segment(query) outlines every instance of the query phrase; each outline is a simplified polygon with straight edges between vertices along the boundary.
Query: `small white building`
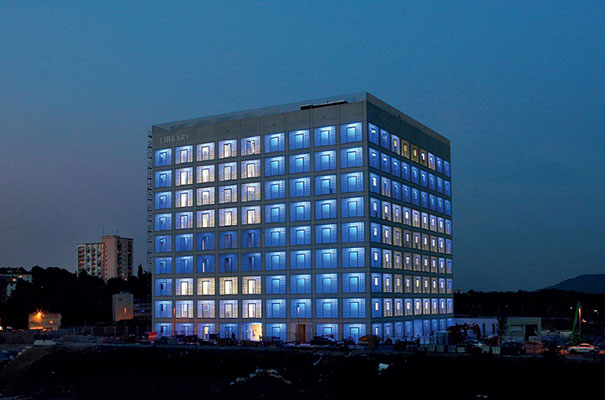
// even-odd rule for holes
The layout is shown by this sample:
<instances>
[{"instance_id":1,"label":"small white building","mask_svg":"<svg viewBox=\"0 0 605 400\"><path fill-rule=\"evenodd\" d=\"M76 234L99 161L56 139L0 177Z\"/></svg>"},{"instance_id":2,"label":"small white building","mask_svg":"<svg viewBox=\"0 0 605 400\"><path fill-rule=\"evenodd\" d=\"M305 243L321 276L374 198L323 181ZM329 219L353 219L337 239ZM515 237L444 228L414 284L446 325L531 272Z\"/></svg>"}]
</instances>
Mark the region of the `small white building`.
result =
<instances>
[{"instance_id":1,"label":"small white building","mask_svg":"<svg viewBox=\"0 0 605 400\"><path fill-rule=\"evenodd\" d=\"M134 303L133 294L126 292L120 292L122 293L112 295L112 321L117 322L123 320L132 320L134 317Z\"/></svg>"}]
</instances>

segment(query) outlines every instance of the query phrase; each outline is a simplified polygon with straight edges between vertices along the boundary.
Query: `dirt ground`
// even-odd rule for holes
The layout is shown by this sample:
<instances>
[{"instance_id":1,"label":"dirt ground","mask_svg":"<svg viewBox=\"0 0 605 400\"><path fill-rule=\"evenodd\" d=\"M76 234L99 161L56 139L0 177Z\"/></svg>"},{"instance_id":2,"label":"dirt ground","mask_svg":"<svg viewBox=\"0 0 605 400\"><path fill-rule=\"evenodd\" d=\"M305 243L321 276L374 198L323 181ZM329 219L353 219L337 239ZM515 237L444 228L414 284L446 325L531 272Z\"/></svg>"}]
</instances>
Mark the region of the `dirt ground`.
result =
<instances>
[{"instance_id":1,"label":"dirt ground","mask_svg":"<svg viewBox=\"0 0 605 400\"><path fill-rule=\"evenodd\" d=\"M601 361L483 356L437 356L422 354L311 351L243 348L210 348L190 349L151 347L122 347L94 346L74 348L55 346L29 350L0 370L0 398L12 396L41 399L270 399L332 399L386 396L390 398L405 397L472 399L547 398L577 398L584 393L591 393L605 372L605 362Z\"/></svg>"}]
</instances>

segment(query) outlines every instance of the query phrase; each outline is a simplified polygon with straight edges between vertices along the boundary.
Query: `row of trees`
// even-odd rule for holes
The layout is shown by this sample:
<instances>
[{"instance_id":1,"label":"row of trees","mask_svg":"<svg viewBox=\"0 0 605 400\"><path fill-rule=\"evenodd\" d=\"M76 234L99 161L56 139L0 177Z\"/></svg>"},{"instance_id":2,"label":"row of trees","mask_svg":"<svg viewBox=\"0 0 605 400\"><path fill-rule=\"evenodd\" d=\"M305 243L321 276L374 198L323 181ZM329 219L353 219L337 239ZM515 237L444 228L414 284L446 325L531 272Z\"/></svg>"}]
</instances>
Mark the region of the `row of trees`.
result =
<instances>
[{"instance_id":1,"label":"row of trees","mask_svg":"<svg viewBox=\"0 0 605 400\"><path fill-rule=\"evenodd\" d=\"M41 310L47 312L53 312L62 313L62 326L71 326L92 325L111 321L112 295L124 291L132 292L134 297L140 299L148 299L151 294L151 274L147 273L139 266L138 277L131 277L126 281L118 279L110 279L107 283L97 277L90 276L85 273L77 275L64 269L54 267L46 268L35 266L31 270L33 282L19 281L15 290L5 303L0 303L0 317L4 326L11 326L16 329L22 329L27 327L27 317L29 313Z\"/></svg>"}]
</instances>

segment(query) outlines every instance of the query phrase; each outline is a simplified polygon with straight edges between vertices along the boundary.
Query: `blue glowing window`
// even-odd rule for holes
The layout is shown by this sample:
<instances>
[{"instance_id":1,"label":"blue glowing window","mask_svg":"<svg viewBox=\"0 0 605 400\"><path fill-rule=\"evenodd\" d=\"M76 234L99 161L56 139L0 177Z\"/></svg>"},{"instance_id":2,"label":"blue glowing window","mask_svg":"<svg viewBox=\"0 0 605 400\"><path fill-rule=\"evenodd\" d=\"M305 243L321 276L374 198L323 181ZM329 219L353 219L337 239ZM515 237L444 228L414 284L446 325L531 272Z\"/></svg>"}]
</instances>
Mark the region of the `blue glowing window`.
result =
<instances>
[{"instance_id":1,"label":"blue glowing window","mask_svg":"<svg viewBox=\"0 0 605 400\"><path fill-rule=\"evenodd\" d=\"M382 301L379 299L372 299L371 302L372 306L371 315L372 317L376 317L378 318L383 316L382 313Z\"/></svg>"},{"instance_id":2,"label":"blue glowing window","mask_svg":"<svg viewBox=\"0 0 605 400\"><path fill-rule=\"evenodd\" d=\"M286 318L286 299L270 299L266 300L267 308L267 318ZM283 325L283 334L285 338L286 332L286 324L266 324L269 325ZM286 294L285 283L284 284L284 291L279 293L272 293L275 294ZM271 336L276 336L275 333L270 331ZM285 282L286 277L284 277ZM279 332L281 333L281 329Z\"/></svg>"},{"instance_id":3,"label":"blue glowing window","mask_svg":"<svg viewBox=\"0 0 605 400\"><path fill-rule=\"evenodd\" d=\"M203 233L198 233L197 236L197 250L211 250L215 249L215 234L211 232L207 232Z\"/></svg>"},{"instance_id":4,"label":"blue glowing window","mask_svg":"<svg viewBox=\"0 0 605 400\"><path fill-rule=\"evenodd\" d=\"M381 224L371 223L370 226L370 241L380 243L381 241Z\"/></svg>"},{"instance_id":5,"label":"blue glowing window","mask_svg":"<svg viewBox=\"0 0 605 400\"><path fill-rule=\"evenodd\" d=\"M155 258L155 273L158 274L168 274L172 273L172 258L168 257L157 257L159 258Z\"/></svg>"},{"instance_id":6,"label":"blue glowing window","mask_svg":"<svg viewBox=\"0 0 605 400\"><path fill-rule=\"evenodd\" d=\"M156 188L167 187L173 186L172 185L172 171L168 170L166 171L159 171L155 172L154 178L155 186Z\"/></svg>"},{"instance_id":7,"label":"blue glowing window","mask_svg":"<svg viewBox=\"0 0 605 400\"><path fill-rule=\"evenodd\" d=\"M411 181L414 183L419 184L420 182L420 172L418 168L416 167L412 167L411 170Z\"/></svg>"},{"instance_id":8,"label":"blue glowing window","mask_svg":"<svg viewBox=\"0 0 605 400\"><path fill-rule=\"evenodd\" d=\"M265 246L270 247L285 246L286 238L286 231L284 227L278 228L270 228L265 230Z\"/></svg>"},{"instance_id":9,"label":"blue glowing window","mask_svg":"<svg viewBox=\"0 0 605 400\"><path fill-rule=\"evenodd\" d=\"M378 145L380 139L379 128L372 124L368 124L368 130L369 140L370 142Z\"/></svg>"},{"instance_id":10,"label":"blue glowing window","mask_svg":"<svg viewBox=\"0 0 605 400\"><path fill-rule=\"evenodd\" d=\"M342 248L342 264L343 268L361 268L365 266L365 248L362 247L358 248Z\"/></svg>"},{"instance_id":11,"label":"blue glowing window","mask_svg":"<svg viewBox=\"0 0 605 400\"><path fill-rule=\"evenodd\" d=\"M410 179L410 165L407 163L402 161L401 164L401 177L404 179L409 181Z\"/></svg>"},{"instance_id":12,"label":"blue glowing window","mask_svg":"<svg viewBox=\"0 0 605 400\"><path fill-rule=\"evenodd\" d=\"M411 203L411 189L410 187L406 185L402 185L401 189L402 191L402 198L404 202Z\"/></svg>"},{"instance_id":13,"label":"blue glowing window","mask_svg":"<svg viewBox=\"0 0 605 400\"><path fill-rule=\"evenodd\" d=\"M311 207L310 202L295 202L290 204L290 221L294 222L297 221L305 221L311 219L311 214L310 209Z\"/></svg>"},{"instance_id":14,"label":"blue glowing window","mask_svg":"<svg viewBox=\"0 0 605 400\"><path fill-rule=\"evenodd\" d=\"M448 196L451 196L451 189L450 182L446 180L445 182L444 180L444 194Z\"/></svg>"},{"instance_id":15,"label":"blue glowing window","mask_svg":"<svg viewBox=\"0 0 605 400\"><path fill-rule=\"evenodd\" d=\"M365 307L365 299L361 298L354 298L350 299L343 299L343 318L366 318ZM349 325L348 323L344 325Z\"/></svg>"},{"instance_id":16,"label":"blue glowing window","mask_svg":"<svg viewBox=\"0 0 605 400\"><path fill-rule=\"evenodd\" d=\"M380 213L380 201L376 199L372 198L370 198L370 216L380 218L381 214Z\"/></svg>"},{"instance_id":17,"label":"blue glowing window","mask_svg":"<svg viewBox=\"0 0 605 400\"><path fill-rule=\"evenodd\" d=\"M372 248L371 251L371 259L370 266L379 268L382 267L381 254L383 253L378 249Z\"/></svg>"},{"instance_id":18,"label":"blue glowing window","mask_svg":"<svg viewBox=\"0 0 605 400\"><path fill-rule=\"evenodd\" d=\"M390 156L387 155L383 153L381 153L380 158L380 169L385 172L390 173L391 160Z\"/></svg>"},{"instance_id":19,"label":"blue glowing window","mask_svg":"<svg viewBox=\"0 0 605 400\"><path fill-rule=\"evenodd\" d=\"M259 248L261 244L261 231L258 229L253 229L249 230L242 230L241 235L242 248Z\"/></svg>"},{"instance_id":20,"label":"blue glowing window","mask_svg":"<svg viewBox=\"0 0 605 400\"><path fill-rule=\"evenodd\" d=\"M336 168L336 151L325 151L321 152L315 152L315 170L318 171L334 169Z\"/></svg>"},{"instance_id":21,"label":"blue glowing window","mask_svg":"<svg viewBox=\"0 0 605 400\"><path fill-rule=\"evenodd\" d=\"M290 280L290 289L292 294L306 294L311 293L311 275L307 274L301 275L291 275Z\"/></svg>"},{"instance_id":22,"label":"blue glowing window","mask_svg":"<svg viewBox=\"0 0 605 400\"><path fill-rule=\"evenodd\" d=\"M448 161L444 161L443 164L443 172L445 176L450 177L451 173L450 168L450 163Z\"/></svg>"},{"instance_id":23,"label":"blue glowing window","mask_svg":"<svg viewBox=\"0 0 605 400\"><path fill-rule=\"evenodd\" d=\"M163 149L159 150L155 150L155 166L164 166L171 165L172 163L172 149Z\"/></svg>"},{"instance_id":24,"label":"blue glowing window","mask_svg":"<svg viewBox=\"0 0 605 400\"><path fill-rule=\"evenodd\" d=\"M310 154L306 153L300 154L290 155L289 160L290 169L290 173L295 173L310 172Z\"/></svg>"},{"instance_id":25,"label":"blue glowing window","mask_svg":"<svg viewBox=\"0 0 605 400\"><path fill-rule=\"evenodd\" d=\"M291 318L312 318L312 314L311 299L292 299L291 302Z\"/></svg>"},{"instance_id":26,"label":"blue glowing window","mask_svg":"<svg viewBox=\"0 0 605 400\"><path fill-rule=\"evenodd\" d=\"M336 249L320 249L316 251L316 268L321 269L331 268L335 268L338 266L337 251Z\"/></svg>"},{"instance_id":27,"label":"blue glowing window","mask_svg":"<svg viewBox=\"0 0 605 400\"><path fill-rule=\"evenodd\" d=\"M363 191L363 176L361 172L354 172L356 173L341 174L341 192L344 193L352 192Z\"/></svg>"},{"instance_id":28,"label":"blue glowing window","mask_svg":"<svg viewBox=\"0 0 605 400\"><path fill-rule=\"evenodd\" d=\"M286 251L272 251L274 252L265 253L265 267L267 271L274 271L286 269Z\"/></svg>"},{"instance_id":29,"label":"blue glowing window","mask_svg":"<svg viewBox=\"0 0 605 400\"><path fill-rule=\"evenodd\" d=\"M436 171L440 173L443 173L443 161L440 157L436 157Z\"/></svg>"},{"instance_id":30,"label":"blue glowing window","mask_svg":"<svg viewBox=\"0 0 605 400\"><path fill-rule=\"evenodd\" d=\"M155 295L158 296L171 296L172 294L172 279L156 279L154 284L155 288Z\"/></svg>"},{"instance_id":31,"label":"blue glowing window","mask_svg":"<svg viewBox=\"0 0 605 400\"><path fill-rule=\"evenodd\" d=\"M311 244L311 226L297 226L290 228L290 245L307 245Z\"/></svg>"},{"instance_id":32,"label":"blue glowing window","mask_svg":"<svg viewBox=\"0 0 605 400\"><path fill-rule=\"evenodd\" d=\"M310 135L309 130L299 130L297 131L293 131L289 132L289 149L292 150L306 148L310 147Z\"/></svg>"},{"instance_id":33,"label":"blue glowing window","mask_svg":"<svg viewBox=\"0 0 605 400\"><path fill-rule=\"evenodd\" d=\"M265 135L265 153L281 151L285 151L284 138L284 133L276 133L274 134Z\"/></svg>"},{"instance_id":34,"label":"blue glowing window","mask_svg":"<svg viewBox=\"0 0 605 400\"><path fill-rule=\"evenodd\" d=\"M342 218L355 217L360 217L364 216L364 212L363 199L362 197L356 197L352 198L342 198Z\"/></svg>"},{"instance_id":35,"label":"blue glowing window","mask_svg":"<svg viewBox=\"0 0 605 400\"><path fill-rule=\"evenodd\" d=\"M261 253L246 253L242 255L242 271L261 271Z\"/></svg>"},{"instance_id":36,"label":"blue glowing window","mask_svg":"<svg viewBox=\"0 0 605 400\"><path fill-rule=\"evenodd\" d=\"M337 217L337 209L336 200L323 200L315 202L315 219L328 219Z\"/></svg>"},{"instance_id":37,"label":"blue glowing window","mask_svg":"<svg viewBox=\"0 0 605 400\"><path fill-rule=\"evenodd\" d=\"M296 251L290 251L290 265L291 269L311 269L311 250L298 250Z\"/></svg>"},{"instance_id":38,"label":"blue glowing window","mask_svg":"<svg viewBox=\"0 0 605 400\"><path fill-rule=\"evenodd\" d=\"M338 318L338 303L337 299L316 299L316 318ZM325 335L331 335L336 339L338 332L337 324L317 324L317 330L318 334Z\"/></svg>"},{"instance_id":39,"label":"blue glowing window","mask_svg":"<svg viewBox=\"0 0 605 400\"><path fill-rule=\"evenodd\" d=\"M437 190L439 193L443 193L444 191L443 186L443 182L444 182L442 178L438 177L437 178Z\"/></svg>"},{"instance_id":40,"label":"blue glowing window","mask_svg":"<svg viewBox=\"0 0 605 400\"><path fill-rule=\"evenodd\" d=\"M323 176L315 176L315 194L317 195L336 194L336 175L327 175Z\"/></svg>"},{"instance_id":41,"label":"blue glowing window","mask_svg":"<svg viewBox=\"0 0 605 400\"><path fill-rule=\"evenodd\" d=\"M401 185L399 182L393 181L392 182L392 197L398 200L401 200Z\"/></svg>"},{"instance_id":42,"label":"blue glowing window","mask_svg":"<svg viewBox=\"0 0 605 400\"><path fill-rule=\"evenodd\" d=\"M155 251L158 252L171 252L172 250L172 237L168 235L163 235L165 236L156 236L155 239Z\"/></svg>"},{"instance_id":43,"label":"blue glowing window","mask_svg":"<svg viewBox=\"0 0 605 400\"><path fill-rule=\"evenodd\" d=\"M175 272L178 274L188 273L193 273L193 257L191 256L183 256L181 257L176 257L175 260Z\"/></svg>"},{"instance_id":44,"label":"blue glowing window","mask_svg":"<svg viewBox=\"0 0 605 400\"><path fill-rule=\"evenodd\" d=\"M437 197L437 211L441 213L444 213L444 202L443 198L439 197Z\"/></svg>"},{"instance_id":45,"label":"blue glowing window","mask_svg":"<svg viewBox=\"0 0 605 400\"><path fill-rule=\"evenodd\" d=\"M363 149L360 147L356 148L341 149L341 168L359 167L363 166Z\"/></svg>"},{"instance_id":46,"label":"blue glowing window","mask_svg":"<svg viewBox=\"0 0 605 400\"><path fill-rule=\"evenodd\" d=\"M266 277L266 290L267 294L286 294L286 275L271 275ZM284 305L284 313L285 311L285 303ZM269 301L271 300L266 300Z\"/></svg>"},{"instance_id":47,"label":"blue glowing window","mask_svg":"<svg viewBox=\"0 0 605 400\"><path fill-rule=\"evenodd\" d=\"M337 278L337 274L316 274L316 293L336 293L337 291L338 282Z\"/></svg>"},{"instance_id":48,"label":"blue glowing window","mask_svg":"<svg viewBox=\"0 0 605 400\"><path fill-rule=\"evenodd\" d=\"M319 146L336 145L336 126L326 126L328 127L315 128L314 133L314 146Z\"/></svg>"},{"instance_id":49,"label":"blue glowing window","mask_svg":"<svg viewBox=\"0 0 605 400\"><path fill-rule=\"evenodd\" d=\"M426 192L422 191L421 192L421 206L425 208L428 208L428 195Z\"/></svg>"},{"instance_id":50,"label":"blue glowing window","mask_svg":"<svg viewBox=\"0 0 605 400\"><path fill-rule=\"evenodd\" d=\"M154 218L155 220L155 230L158 231L167 230L171 230L172 228L172 214L168 213L164 214L156 214Z\"/></svg>"},{"instance_id":51,"label":"blue glowing window","mask_svg":"<svg viewBox=\"0 0 605 400\"><path fill-rule=\"evenodd\" d=\"M350 223L342 224L342 242L345 243L361 242L364 241L364 224L361 222Z\"/></svg>"},{"instance_id":52,"label":"blue glowing window","mask_svg":"<svg viewBox=\"0 0 605 400\"><path fill-rule=\"evenodd\" d=\"M377 273L372 273L371 276L371 292L381 292L382 290L382 283L381 274Z\"/></svg>"},{"instance_id":53,"label":"blue glowing window","mask_svg":"<svg viewBox=\"0 0 605 400\"><path fill-rule=\"evenodd\" d=\"M391 163L391 174L395 176L400 177L401 176L400 167L400 162L398 159L394 158L392 158Z\"/></svg>"},{"instance_id":54,"label":"blue glowing window","mask_svg":"<svg viewBox=\"0 0 605 400\"><path fill-rule=\"evenodd\" d=\"M277 181L269 181L265 182L265 197L267 200L276 199L280 199L285 198L285 180L279 180Z\"/></svg>"},{"instance_id":55,"label":"blue glowing window","mask_svg":"<svg viewBox=\"0 0 605 400\"><path fill-rule=\"evenodd\" d=\"M180 235L175 235L175 251L179 252L182 251L193 251L193 234L182 234Z\"/></svg>"},{"instance_id":56,"label":"blue glowing window","mask_svg":"<svg viewBox=\"0 0 605 400\"><path fill-rule=\"evenodd\" d=\"M365 292L365 273L346 273L342 275L343 283L343 293L356 293Z\"/></svg>"},{"instance_id":57,"label":"blue glowing window","mask_svg":"<svg viewBox=\"0 0 605 400\"><path fill-rule=\"evenodd\" d=\"M371 173L369 174L370 178L370 192L379 193L380 193L380 177L375 174Z\"/></svg>"},{"instance_id":58,"label":"blue glowing window","mask_svg":"<svg viewBox=\"0 0 605 400\"><path fill-rule=\"evenodd\" d=\"M156 192L154 198L155 196L155 209L161 209L172 208L172 192Z\"/></svg>"},{"instance_id":59,"label":"blue glowing window","mask_svg":"<svg viewBox=\"0 0 605 400\"><path fill-rule=\"evenodd\" d=\"M370 167L372 167L378 169L380 168L380 153L376 150L375 150L371 148L369 150L369 163Z\"/></svg>"},{"instance_id":60,"label":"blue glowing window","mask_svg":"<svg viewBox=\"0 0 605 400\"><path fill-rule=\"evenodd\" d=\"M324 225L316 225L316 244L333 244L337 242L337 224L326 224Z\"/></svg>"},{"instance_id":61,"label":"blue glowing window","mask_svg":"<svg viewBox=\"0 0 605 400\"><path fill-rule=\"evenodd\" d=\"M428 173L425 171L421 171L420 174L420 184L425 187L428 187Z\"/></svg>"},{"instance_id":62,"label":"blue glowing window","mask_svg":"<svg viewBox=\"0 0 605 400\"><path fill-rule=\"evenodd\" d=\"M281 175L285 174L285 157L281 156L279 157L265 158L265 176L272 176Z\"/></svg>"},{"instance_id":63,"label":"blue glowing window","mask_svg":"<svg viewBox=\"0 0 605 400\"><path fill-rule=\"evenodd\" d=\"M341 139L340 138L341 144L354 142L358 142L362 141L362 127L361 123L351 123L349 124L340 125Z\"/></svg>"},{"instance_id":64,"label":"blue glowing window","mask_svg":"<svg viewBox=\"0 0 605 400\"><path fill-rule=\"evenodd\" d=\"M219 257L219 272L236 272L238 266L237 264L238 258L237 254L220 254Z\"/></svg>"},{"instance_id":65,"label":"blue glowing window","mask_svg":"<svg viewBox=\"0 0 605 400\"><path fill-rule=\"evenodd\" d=\"M265 215L266 223L272 223L285 222L285 204L271 204L265 206Z\"/></svg>"},{"instance_id":66,"label":"blue glowing window","mask_svg":"<svg viewBox=\"0 0 605 400\"><path fill-rule=\"evenodd\" d=\"M198 256L197 261L197 272L200 273L212 273L215 271L214 267L215 263L214 261L215 259L213 255L201 255L203 256Z\"/></svg>"},{"instance_id":67,"label":"blue glowing window","mask_svg":"<svg viewBox=\"0 0 605 400\"><path fill-rule=\"evenodd\" d=\"M428 180L429 184L428 186L430 190L436 191L436 179L435 175L431 174L428 175Z\"/></svg>"},{"instance_id":68,"label":"blue glowing window","mask_svg":"<svg viewBox=\"0 0 605 400\"><path fill-rule=\"evenodd\" d=\"M237 248L238 244L237 231L227 231L223 232L219 232L219 249L226 249Z\"/></svg>"},{"instance_id":69,"label":"blue glowing window","mask_svg":"<svg viewBox=\"0 0 605 400\"><path fill-rule=\"evenodd\" d=\"M309 176L304 178L300 178L290 179L290 197L301 197L310 196L311 193L310 188L310 180Z\"/></svg>"},{"instance_id":70,"label":"blue glowing window","mask_svg":"<svg viewBox=\"0 0 605 400\"><path fill-rule=\"evenodd\" d=\"M420 204L420 191L417 189L413 188L411 189L412 193L412 203L419 206Z\"/></svg>"},{"instance_id":71,"label":"blue glowing window","mask_svg":"<svg viewBox=\"0 0 605 400\"><path fill-rule=\"evenodd\" d=\"M390 149L390 133L385 130L381 129L380 132L381 143L380 143L383 148Z\"/></svg>"}]
</instances>

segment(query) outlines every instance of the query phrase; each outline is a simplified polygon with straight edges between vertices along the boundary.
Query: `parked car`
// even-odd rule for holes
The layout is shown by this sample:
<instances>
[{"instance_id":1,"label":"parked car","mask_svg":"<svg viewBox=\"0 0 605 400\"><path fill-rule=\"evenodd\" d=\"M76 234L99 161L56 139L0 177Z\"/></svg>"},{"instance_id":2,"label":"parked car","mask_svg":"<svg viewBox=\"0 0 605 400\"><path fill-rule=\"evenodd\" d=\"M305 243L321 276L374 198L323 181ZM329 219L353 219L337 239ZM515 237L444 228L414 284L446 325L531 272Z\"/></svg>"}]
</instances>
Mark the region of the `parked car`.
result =
<instances>
[{"instance_id":1,"label":"parked car","mask_svg":"<svg viewBox=\"0 0 605 400\"><path fill-rule=\"evenodd\" d=\"M586 343L584 343L577 345L568 347L567 350L570 354L581 353L597 353L599 352L599 348L590 344Z\"/></svg>"},{"instance_id":2,"label":"parked car","mask_svg":"<svg viewBox=\"0 0 605 400\"><path fill-rule=\"evenodd\" d=\"M468 339L464 341L464 345L465 345L467 351L471 353L480 353L482 352L485 345L484 343L476 339Z\"/></svg>"},{"instance_id":3,"label":"parked car","mask_svg":"<svg viewBox=\"0 0 605 400\"><path fill-rule=\"evenodd\" d=\"M524 344L523 343L513 342L505 342L500 345L500 354L507 355L519 355L526 354L526 349Z\"/></svg>"},{"instance_id":4,"label":"parked car","mask_svg":"<svg viewBox=\"0 0 605 400\"><path fill-rule=\"evenodd\" d=\"M316 346L326 346L335 347L339 344L338 343L335 339L327 336L314 336L312 340L310 342L311 345Z\"/></svg>"}]
</instances>

